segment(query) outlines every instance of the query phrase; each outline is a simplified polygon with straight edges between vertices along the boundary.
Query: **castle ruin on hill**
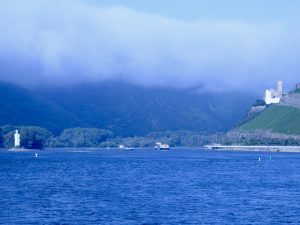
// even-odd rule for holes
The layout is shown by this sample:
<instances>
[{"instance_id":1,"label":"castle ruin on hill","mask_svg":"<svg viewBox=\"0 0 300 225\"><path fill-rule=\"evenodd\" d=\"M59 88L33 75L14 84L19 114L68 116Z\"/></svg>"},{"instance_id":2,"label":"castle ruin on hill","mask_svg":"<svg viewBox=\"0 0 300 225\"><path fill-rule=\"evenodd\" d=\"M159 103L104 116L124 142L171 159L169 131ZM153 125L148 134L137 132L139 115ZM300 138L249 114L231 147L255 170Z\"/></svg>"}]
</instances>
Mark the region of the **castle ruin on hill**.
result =
<instances>
[{"instance_id":1,"label":"castle ruin on hill","mask_svg":"<svg viewBox=\"0 0 300 225\"><path fill-rule=\"evenodd\" d=\"M277 90L271 89L266 90L265 93L264 99L266 104L275 104L279 103L281 99L283 96L283 81L281 80L280 79L277 83Z\"/></svg>"}]
</instances>

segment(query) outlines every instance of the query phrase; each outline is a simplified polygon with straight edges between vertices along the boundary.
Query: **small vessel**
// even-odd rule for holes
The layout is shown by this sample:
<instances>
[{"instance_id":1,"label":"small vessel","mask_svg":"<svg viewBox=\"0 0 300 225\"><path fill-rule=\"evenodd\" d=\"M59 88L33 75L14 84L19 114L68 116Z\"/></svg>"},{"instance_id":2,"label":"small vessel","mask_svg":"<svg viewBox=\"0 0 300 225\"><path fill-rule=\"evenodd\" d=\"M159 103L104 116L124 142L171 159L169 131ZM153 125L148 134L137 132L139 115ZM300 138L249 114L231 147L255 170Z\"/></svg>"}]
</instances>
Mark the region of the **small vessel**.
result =
<instances>
[{"instance_id":1,"label":"small vessel","mask_svg":"<svg viewBox=\"0 0 300 225\"><path fill-rule=\"evenodd\" d=\"M127 150L133 151L134 149L131 147L127 147L123 145L119 145L118 149Z\"/></svg>"},{"instance_id":2,"label":"small vessel","mask_svg":"<svg viewBox=\"0 0 300 225\"><path fill-rule=\"evenodd\" d=\"M222 145L221 144L213 143L214 144L210 144L203 146L204 148L209 150L218 149L222 147Z\"/></svg>"},{"instance_id":3,"label":"small vessel","mask_svg":"<svg viewBox=\"0 0 300 225\"><path fill-rule=\"evenodd\" d=\"M157 142L155 146L156 149L161 150L170 150L169 145L167 144L162 144L161 142Z\"/></svg>"},{"instance_id":4,"label":"small vessel","mask_svg":"<svg viewBox=\"0 0 300 225\"><path fill-rule=\"evenodd\" d=\"M120 145L119 144L118 149L124 149L126 147L124 145Z\"/></svg>"}]
</instances>

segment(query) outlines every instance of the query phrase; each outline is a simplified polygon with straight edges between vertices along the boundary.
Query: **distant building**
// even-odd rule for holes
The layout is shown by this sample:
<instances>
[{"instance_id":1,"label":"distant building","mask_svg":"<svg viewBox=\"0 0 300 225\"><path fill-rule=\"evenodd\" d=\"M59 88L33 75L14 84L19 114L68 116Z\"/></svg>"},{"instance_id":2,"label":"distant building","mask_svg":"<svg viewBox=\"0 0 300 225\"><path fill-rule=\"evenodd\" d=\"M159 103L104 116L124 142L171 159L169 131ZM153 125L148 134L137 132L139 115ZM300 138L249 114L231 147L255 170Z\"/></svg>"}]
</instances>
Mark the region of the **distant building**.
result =
<instances>
[{"instance_id":1,"label":"distant building","mask_svg":"<svg viewBox=\"0 0 300 225\"><path fill-rule=\"evenodd\" d=\"M278 104L283 95L283 83L280 79L277 83L277 90L271 89L266 90L265 93L264 99L266 104Z\"/></svg>"},{"instance_id":2,"label":"distant building","mask_svg":"<svg viewBox=\"0 0 300 225\"><path fill-rule=\"evenodd\" d=\"M280 79L277 83L277 91L279 98L282 98L283 94L283 81L281 80Z\"/></svg>"},{"instance_id":3,"label":"distant building","mask_svg":"<svg viewBox=\"0 0 300 225\"><path fill-rule=\"evenodd\" d=\"M16 130L14 135L15 147L15 148L19 148L20 146L20 133L19 135L18 130Z\"/></svg>"}]
</instances>

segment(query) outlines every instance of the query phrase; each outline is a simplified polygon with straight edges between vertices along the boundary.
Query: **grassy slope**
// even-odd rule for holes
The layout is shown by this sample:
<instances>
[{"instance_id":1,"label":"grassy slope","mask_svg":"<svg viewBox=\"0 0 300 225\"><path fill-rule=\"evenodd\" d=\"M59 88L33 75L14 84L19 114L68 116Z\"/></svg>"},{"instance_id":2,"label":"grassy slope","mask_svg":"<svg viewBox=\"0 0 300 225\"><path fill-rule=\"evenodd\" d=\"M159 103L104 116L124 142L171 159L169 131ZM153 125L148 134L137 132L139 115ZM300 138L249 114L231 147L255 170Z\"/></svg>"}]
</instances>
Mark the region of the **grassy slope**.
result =
<instances>
[{"instance_id":1,"label":"grassy slope","mask_svg":"<svg viewBox=\"0 0 300 225\"><path fill-rule=\"evenodd\" d=\"M240 128L244 130L268 129L269 129L275 132L290 134L300 134L300 109L298 108L288 106L276 105L271 105L264 111L252 120L245 124L243 124Z\"/></svg>"}]
</instances>

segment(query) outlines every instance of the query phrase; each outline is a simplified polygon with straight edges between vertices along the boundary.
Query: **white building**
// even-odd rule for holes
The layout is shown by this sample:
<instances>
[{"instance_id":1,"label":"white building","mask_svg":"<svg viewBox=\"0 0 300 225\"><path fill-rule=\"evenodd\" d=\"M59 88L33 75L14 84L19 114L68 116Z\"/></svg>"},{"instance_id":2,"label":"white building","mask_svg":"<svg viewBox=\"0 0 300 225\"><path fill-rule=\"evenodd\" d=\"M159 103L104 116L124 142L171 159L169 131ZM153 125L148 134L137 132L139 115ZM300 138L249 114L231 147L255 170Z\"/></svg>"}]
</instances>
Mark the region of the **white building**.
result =
<instances>
[{"instance_id":1,"label":"white building","mask_svg":"<svg viewBox=\"0 0 300 225\"><path fill-rule=\"evenodd\" d=\"M20 146L20 133L19 135L18 130L16 130L14 136L15 148L19 148Z\"/></svg>"},{"instance_id":2,"label":"white building","mask_svg":"<svg viewBox=\"0 0 300 225\"><path fill-rule=\"evenodd\" d=\"M265 91L265 95L264 98L265 102L267 105L270 104L278 104L283 95L283 83L281 80L277 82L277 91L273 89L269 89Z\"/></svg>"}]
</instances>

